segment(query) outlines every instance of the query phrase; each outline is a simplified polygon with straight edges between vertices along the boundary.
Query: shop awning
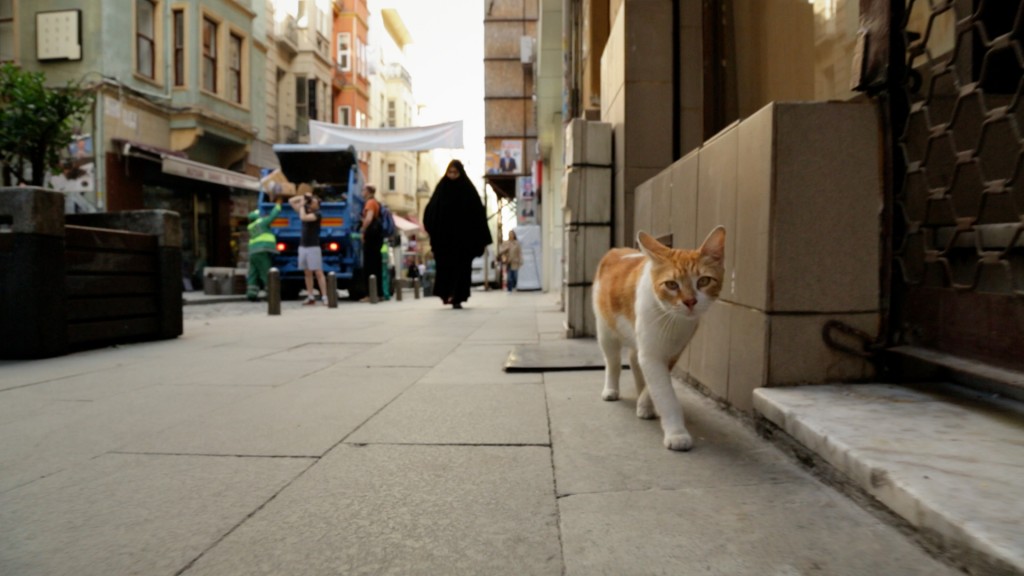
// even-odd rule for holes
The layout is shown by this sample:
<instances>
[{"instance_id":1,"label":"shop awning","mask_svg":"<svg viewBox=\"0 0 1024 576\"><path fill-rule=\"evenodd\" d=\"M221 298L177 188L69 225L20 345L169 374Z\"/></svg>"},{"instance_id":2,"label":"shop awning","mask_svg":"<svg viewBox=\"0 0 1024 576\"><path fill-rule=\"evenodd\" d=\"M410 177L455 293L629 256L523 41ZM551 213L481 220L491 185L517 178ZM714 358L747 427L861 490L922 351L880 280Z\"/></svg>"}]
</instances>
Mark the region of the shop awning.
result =
<instances>
[{"instance_id":1,"label":"shop awning","mask_svg":"<svg viewBox=\"0 0 1024 576\"><path fill-rule=\"evenodd\" d=\"M255 177L184 158L165 156L162 159L162 169L164 173L236 188L258 191L260 187L259 180Z\"/></svg>"},{"instance_id":2,"label":"shop awning","mask_svg":"<svg viewBox=\"0 0 1024 576\"><path fill-rule=\"evenodd\" d=\"M483 177L498 197L511 201L516 199L516 180L519 175L495 174L487 174Z\"/></svg>"},{"instance_id":3,"label":"shop awning","mask_svg":"<svg viewBox=\"0 0 1024 576\"><path fill-rule=\"evenodd\" d=\"M392 216L396 227L400 232L407 233L420 230L421 227L417 224L403 217L393 214Z\"/></svg>"},{"instance_id":4,"label":"shop awning","mask_svg":"<svg viewBox=\"0 0 1024 576\"><path fill-rule=\"evenodd\" d=\"M114 144L119 146L123 155L144 159L161 163L162 173L237 188L255 191L259 190L259 180L252 176L196 161L188 159L183 152L170 150L129 140L113 139Z\"/></svg>"}]
</instances>

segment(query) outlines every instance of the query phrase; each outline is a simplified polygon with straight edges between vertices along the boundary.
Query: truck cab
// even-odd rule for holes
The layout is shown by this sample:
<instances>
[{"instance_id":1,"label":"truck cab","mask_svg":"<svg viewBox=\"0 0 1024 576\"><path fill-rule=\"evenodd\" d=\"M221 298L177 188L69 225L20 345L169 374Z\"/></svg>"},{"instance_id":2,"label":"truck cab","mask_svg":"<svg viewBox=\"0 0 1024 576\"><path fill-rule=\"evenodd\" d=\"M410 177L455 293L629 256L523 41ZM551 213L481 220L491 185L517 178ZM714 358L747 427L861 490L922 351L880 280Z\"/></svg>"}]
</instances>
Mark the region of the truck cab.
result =
<instances>
[{"instance_id":1,"label":"truck cab","mask_svg":"<svg viewBox=\"0 0 1024 576\"><path fill-rule=\"evenodd\" d=\"M360 219L364 202L362 197L363 177L360 172L355 149L351 147L337 147L296 144L278 144L273 147L285 177L294 184L307 183L320 198L322 219L320 241L325 275L334 272L339 289L352 291L362 269L361 254ZM298 214L285 199L281 204L281 210L270 226L276 237L278 254L273 257L273 264L280 272L282 299L296 299L304 286L304 273L298 266L298 251L301 235L301 222ZM265 189L259 191L259 213L266 216L274 207L275 201Z\"/></svg>"}]
</instances>

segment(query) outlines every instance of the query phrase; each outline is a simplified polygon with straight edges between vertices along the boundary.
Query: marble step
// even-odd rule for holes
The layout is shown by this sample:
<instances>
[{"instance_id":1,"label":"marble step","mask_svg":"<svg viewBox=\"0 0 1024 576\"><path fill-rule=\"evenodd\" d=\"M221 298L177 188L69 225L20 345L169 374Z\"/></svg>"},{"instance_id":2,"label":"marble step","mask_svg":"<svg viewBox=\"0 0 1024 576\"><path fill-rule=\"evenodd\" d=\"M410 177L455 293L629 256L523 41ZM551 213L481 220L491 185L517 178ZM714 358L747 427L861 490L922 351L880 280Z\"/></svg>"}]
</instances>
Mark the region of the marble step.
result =
<instances>
[{"instance_id":1,"label":"marble step","mask_svg":"<svg viewBox=\"0 0 1024 576\"><path fill-rule=\"evenodd\" d=\"M862 493L868 495L913 526L925 544L974 574L1024 574L1024 497L1024 403L990 391L976 391L943 381L929 384L902 385L880 384L844 384L756 389L754 393L754 411L766 433L783 432L803 450L821 458Z\"/></svg>"}]
</instances>

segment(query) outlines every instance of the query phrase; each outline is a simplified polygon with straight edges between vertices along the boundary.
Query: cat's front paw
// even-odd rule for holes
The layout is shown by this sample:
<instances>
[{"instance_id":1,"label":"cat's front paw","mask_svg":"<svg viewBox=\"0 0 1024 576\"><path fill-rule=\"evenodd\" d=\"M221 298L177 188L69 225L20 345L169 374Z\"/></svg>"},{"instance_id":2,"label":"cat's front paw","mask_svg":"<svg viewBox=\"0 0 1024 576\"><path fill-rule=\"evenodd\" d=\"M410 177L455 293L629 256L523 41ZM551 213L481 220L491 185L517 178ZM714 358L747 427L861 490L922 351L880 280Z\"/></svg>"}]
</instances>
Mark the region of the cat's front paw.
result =
<instances>
[{"instance_id":1,"label":"cat's front paw","mask_svg":"<svg viewBox=\"0 0 1024 576\"><path fill-rule=\"evenodd\" d=\"M605 388L602 392L601 396L603 400L608 401L615 401L619 400L619 391Z\"/></svg>"},{"instance_id":2,"label":"cat's front paw","mask_svg":"<svg viewBox=\"0 0 1024 576\"><path fill-rule=\"evenodd\" d=\"M691 449L693 444L691 436L686 433L681 434L665 435L663 442L666 448L676 451L687 451Z\"/></svg>"}]
</instances>

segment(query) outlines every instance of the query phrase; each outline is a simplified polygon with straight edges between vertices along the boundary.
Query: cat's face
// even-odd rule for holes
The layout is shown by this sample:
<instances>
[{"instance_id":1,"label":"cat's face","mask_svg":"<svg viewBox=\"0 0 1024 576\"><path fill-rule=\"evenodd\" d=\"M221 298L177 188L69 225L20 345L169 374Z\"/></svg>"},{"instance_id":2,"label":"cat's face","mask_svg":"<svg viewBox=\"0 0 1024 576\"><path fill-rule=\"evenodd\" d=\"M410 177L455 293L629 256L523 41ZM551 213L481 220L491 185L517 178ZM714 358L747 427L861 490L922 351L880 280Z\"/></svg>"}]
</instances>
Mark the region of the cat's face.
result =
<instances>
[{"instance_id":1,"label":"cat's face","mask_svg":"<svg viewBox=\"0 0 1024 576\"><path fill-rule=\"evenodd\" d=\"M722 288L724 273L724 253L725 231L721 226L712 231L699 249L694 250L674 249L664 246L648 234L641 232L639 238L641 249L651 262L650 277L655 302L666 313L692 319L700 317L718 297Z\"/></svg>"}]
</instances>

